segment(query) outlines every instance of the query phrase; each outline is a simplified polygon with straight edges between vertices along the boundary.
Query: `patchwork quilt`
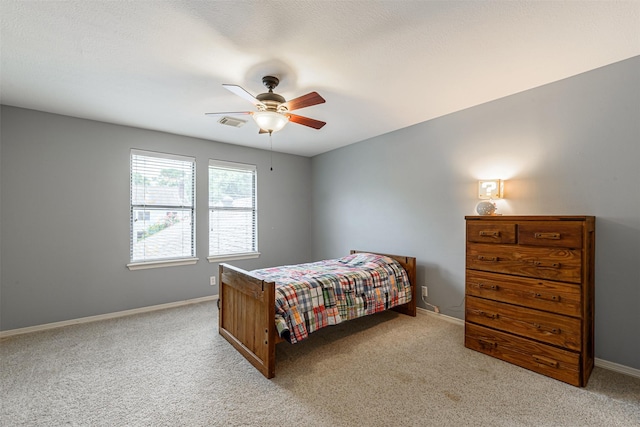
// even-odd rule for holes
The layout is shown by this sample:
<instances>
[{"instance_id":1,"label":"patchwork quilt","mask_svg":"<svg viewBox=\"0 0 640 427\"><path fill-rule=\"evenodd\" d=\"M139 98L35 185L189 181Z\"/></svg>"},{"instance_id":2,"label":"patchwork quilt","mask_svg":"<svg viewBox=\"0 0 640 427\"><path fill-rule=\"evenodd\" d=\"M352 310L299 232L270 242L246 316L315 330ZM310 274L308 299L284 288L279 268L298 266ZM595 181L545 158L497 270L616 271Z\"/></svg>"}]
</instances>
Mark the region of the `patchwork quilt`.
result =
<instances>
[{"instance_id":1,"label":"patchwork quilt","mask_svg":"<svg viewBox=\"0 0 640 427\"><path fill-rule=\"evenodd\" d=\"M366 253L357 253L341 258L310 263L253 270L252 274L264 280L276 282L276 326L281 337L293 343L299 342L318 329L352 319L379 312L411 301L412 295L407 273L398 262L391 258L381 255Z\"/></svg>"}]
</instances>

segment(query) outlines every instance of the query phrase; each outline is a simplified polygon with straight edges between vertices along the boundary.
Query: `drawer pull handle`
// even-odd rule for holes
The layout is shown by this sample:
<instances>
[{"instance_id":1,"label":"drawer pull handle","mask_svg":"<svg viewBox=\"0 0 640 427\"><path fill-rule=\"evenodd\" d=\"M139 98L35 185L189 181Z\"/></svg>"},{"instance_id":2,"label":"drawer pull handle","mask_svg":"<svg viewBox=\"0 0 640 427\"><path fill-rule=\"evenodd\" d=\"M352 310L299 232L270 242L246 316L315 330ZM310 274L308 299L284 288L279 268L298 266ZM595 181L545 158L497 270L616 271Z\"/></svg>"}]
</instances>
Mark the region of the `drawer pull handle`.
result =
<instances>
[{"instance_id":1,"label":"drawer pull handle","mask_svg":"<svg viewBox=\"0 0 640 427\"><path fill-rule=\"evenodd\" d=\"M498 314L494 313L489 313L482 311L481 310L479 314L485 317L492 319L496 319L500 316Z\"/></svg>"},{"instance_id":2,"label":"drawer pull handle","mask_svg":"<svg viewBox=\"0 0 640 427\"><path fill-rule=\"evenodd\" d=\"M558 302L562 299L561 298L559 295L549 295L538 293L534 293L533 295L535 299L536 298Z\"/></svg>"},{"instance_id":3,"label":"drawer pull handle","mask_svg":"<svg viewBox=\"0 0 640 427\"><path fill-rule=\"evenodd\" d=\"M498 289L498 285L493 284L489 284L479 283L477 288L491 290L497 291Z\"/></svg>"},{"instance_id":4,"label":"drawer pull handle","mask_svg":"<svg viewBox=\"0 0 640 427\"><path fill-rule=\"evenodd\" d=\"M544 239L559 240L561 237L560 233L550 232L536 232L533 236L537 239Z\"/></svg>"},{"instance_id":5,"label":"drawer pull handle","mask_svg":"<svg viewBox=\"0 0 640 427\"><path fill-rule=\"evenodd\" d=\"M540 261L533 261L533 265L537 267L546 268L560 268L560 263L555 262L551 263L547 263Z\"/></svg>"},{"instance_id":6,"label":"drawer pull handle","mask_svg":"<svg viewBox=\"0 0 640 427\"><path fill-rule=\"evenodd\" d=\"M498 257L494 257L479 255L477 259L480 261L485 261L496 262L498 261Z\"/></svg>"},{"instance_id":7,"label":"drawer pull handle","mask_svg":"<svg viewBox=\"0 0 640 427\"><path fill-rule=\"evenodd\" d=\"M486 317L491 319L495 319L499 318L499 314L495 313L490 313L480 310L470 309L469 311L473 314L480 316Z\"/></svg>"},{"instance_id":8,"label":"drawer pull handle","mask_svg":"<svg viewBox=\"0 0 640 427\"><path fill-rule=\"evenodd\" d=\"M479 230L479 235L483 237L499 238L501 233L499 232L501 231L491 231L481 230L480 232Z\"/></svg>"},{"instance_id":9,"label":"drawer pull handle","mask_svg":"<svg viewBox=\"0 0 640 427\"><path fill-rule=\"evenodd\" d=\"M540 330L549 332L553 334L560 334L561 332L560 328L544 327L543 325L535 323L533 323L533 325L535 328Z\"/></svg>"},{"instance_id":10,"label":"drawer pull handle","mask_svg":"<svg viewBox=\"0 0 640 427\"><path fill-rule=\"evenodd\" d=\"M556 368L560 367L559 366L559 362L555 360L551 359L541 356L537 355L533 355L533 358L535 362L549 366Z\"/></svg>"},{"instance_id":11,"label":"drawer pull handle","mask_svg":"<svg viewBox=\"0 0 640 427\"><path fill-rule=\"evenodd\" d=\"M498 345L497 342L490 341L481 339L478 339L478 341L481 347L484 348L497 348Z\"/></svg>"}]
</instances>

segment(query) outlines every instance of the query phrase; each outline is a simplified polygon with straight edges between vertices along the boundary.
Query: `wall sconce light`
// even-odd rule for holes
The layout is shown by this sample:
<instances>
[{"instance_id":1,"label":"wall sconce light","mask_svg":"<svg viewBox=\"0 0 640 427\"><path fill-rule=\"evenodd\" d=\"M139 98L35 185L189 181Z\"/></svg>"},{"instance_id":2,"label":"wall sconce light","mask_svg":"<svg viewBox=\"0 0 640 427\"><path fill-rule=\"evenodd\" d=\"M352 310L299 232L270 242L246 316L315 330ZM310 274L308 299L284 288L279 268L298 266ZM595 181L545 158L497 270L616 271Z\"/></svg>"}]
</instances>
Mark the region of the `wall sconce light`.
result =
<instances>
[{"instance_id":1,"label":"wall sconce light","mask_svg":"<svg viewBox=\"0 0 640 427\"><path fill-rule=\"evenodd\" d=\"M493 200L498 199L502 199L504 196L504 181L497 179L495 180L482 180L478 181L478 198L482 200L476 205L476 210L479 215L495 215L497 207Z\"/></svg>"},{"instance_id":2,"label":"wall sconce light","mask_svg":"<svg viewBox=\"0 0 640 427\"><path fill-rule=\"evenodd\" d=\"M498 178L494 180L482 180L478 181L478 198L483 200L502 199L504 196L504 182Z\"/></svg>"}]
</instances>

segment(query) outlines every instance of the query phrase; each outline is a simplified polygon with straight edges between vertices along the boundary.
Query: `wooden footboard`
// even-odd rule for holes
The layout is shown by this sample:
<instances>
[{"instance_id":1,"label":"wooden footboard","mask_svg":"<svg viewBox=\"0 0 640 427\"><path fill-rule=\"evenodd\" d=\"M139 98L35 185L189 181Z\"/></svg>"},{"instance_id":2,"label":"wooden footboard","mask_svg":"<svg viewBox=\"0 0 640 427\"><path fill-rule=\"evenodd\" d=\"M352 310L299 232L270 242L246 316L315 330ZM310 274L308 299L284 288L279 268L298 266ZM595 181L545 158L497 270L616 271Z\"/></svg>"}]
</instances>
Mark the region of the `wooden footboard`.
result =
<instances>
[{"instance_id":1,"label":"wooden footboard","mask_svg":"<svg viewBox=\"0 0 640 427\"><path fill-rule=\"evenodd\" d=\"M273 378L275 374L275 358L276 352L275 345L283 340L276 334L275 319L275 283L262 280L254 276L250 272L225 264L219 264L219 333L237 349L243 356L267 378ZM412 300L408 303L392 309L411 316L416 316L416 258L410 257L382 254L391 257L400 263L407 272L412 287ZM364 252L352 250L351 253Z\"/></svg>"},{"instance_id":2,"label":"wooden footboard","mask_svg":"<svg viewBox=\"0 0 640 427\"><path fill-rule=\"evenodd\" d=\"M275 347L277 335L275 325L275 283L261 280L253 276L248 272L226 264L220 264L219 269L220 284L219 295L219 333L228 341L251 363L267 378L273 378L275 374Z\"/></svg>"}]
</instances>

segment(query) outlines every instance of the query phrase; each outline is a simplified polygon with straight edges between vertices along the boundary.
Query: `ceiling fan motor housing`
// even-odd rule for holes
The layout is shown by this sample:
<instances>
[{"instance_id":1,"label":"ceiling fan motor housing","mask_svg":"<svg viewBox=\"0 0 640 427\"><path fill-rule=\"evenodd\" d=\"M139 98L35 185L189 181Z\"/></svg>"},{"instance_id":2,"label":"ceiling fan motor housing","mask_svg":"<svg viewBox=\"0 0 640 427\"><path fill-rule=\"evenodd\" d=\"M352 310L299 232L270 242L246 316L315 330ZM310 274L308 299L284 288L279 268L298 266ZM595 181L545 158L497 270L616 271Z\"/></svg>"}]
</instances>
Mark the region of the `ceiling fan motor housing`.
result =
<instances>
[{"instance_id":1,"label":"ceiling fan motor housing","mask_svg":"<svg viewBox=\"0 0 640 427\"><path fill-rule=\"evenodd\" d=\"M256 98L266 106L268 110L276 111L279 105L286 102L285 98L278 94L271 92L263 93L256 96Z\"/></svg>"},{"instance_id":2,"label":"ceiling fan motor housing","mask_svg":"<svg viewBox=\"0 0 640 427\"><path fill-rule=\"evenodd\" d=\"M269 89L269 92L260 94L256 96L256 99L263 103L266 107L266 111L278 111L278 107L282 104L286 102L286 99L279 94L273 93L273 89L277 87L279 83L279 78L272 76L264 76L262 80L264 85Z\"/></svg>"}]
</instances>

